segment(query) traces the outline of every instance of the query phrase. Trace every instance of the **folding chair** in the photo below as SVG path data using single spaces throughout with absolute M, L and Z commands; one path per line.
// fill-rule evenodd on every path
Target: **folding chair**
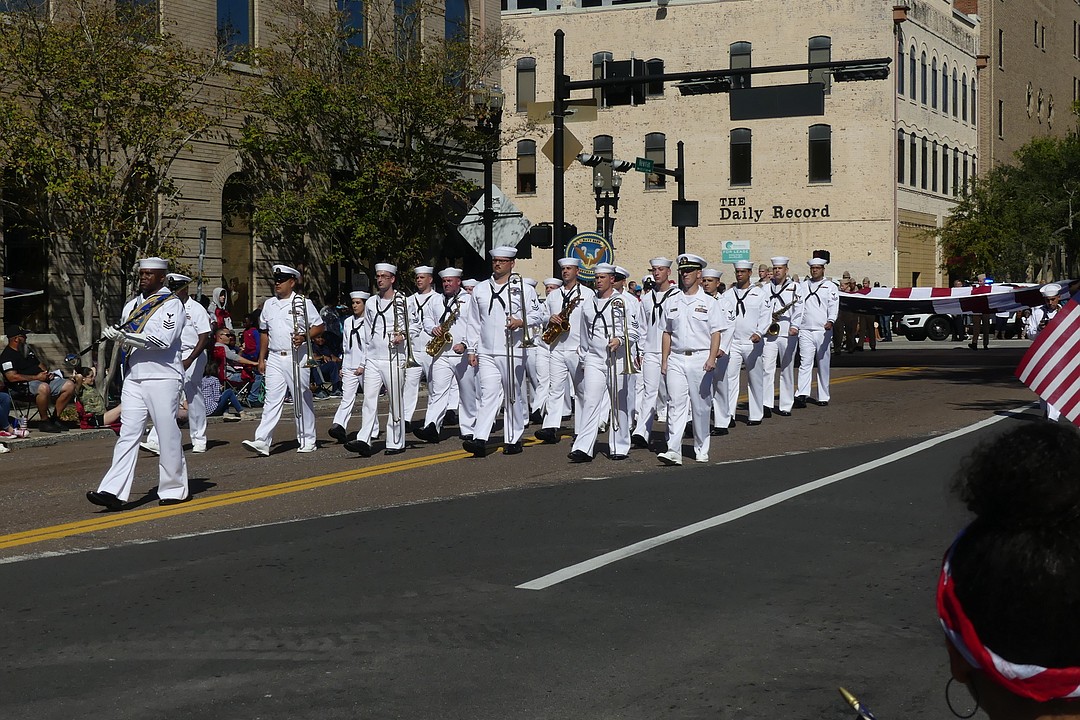
M 25 382 L 7 383 L 7 391 L 12 400 L 12 415 L 24 418 L 27 423 L 35 419 L 45 419 L 40 417 L 36 403 L 36 397 L 29 390 L 29 384 Z

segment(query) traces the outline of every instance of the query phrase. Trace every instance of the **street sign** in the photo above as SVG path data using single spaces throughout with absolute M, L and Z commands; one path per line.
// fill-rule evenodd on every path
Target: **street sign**
M 587 98 L 585 99 L 569 100 L 565 101 L 567 112 L 564 119 L 566 123 L 579 122 L 594 122 L 597 118 L 597 102 L 595 98 Z M 527 103 L 527 116 L 530 121 L 539 124 L 553 124 L 552 114 L 554 110 L 554 101 Z
M 517 245 L 529 230 L 532 224 L 520 211 L 500 190 L 497 186 L 492 185 L 490 190 L 492 194 L 492 207 L 496 214 L 493 224 L 493 247 L 504 245 Z M 483 216 L 485 196 L 481 196 L 460 222 L 457 228 L 459 233 L 482 258 L 485 254 Z M 510 215 L 518 215 L 515 217 L 506 217 Z
M 583 148 L 582 143 L 569 130 L 564 128 L 563 130 L 564 136 L 563 159 L 562 164 L 563 168 L 568 168 L 576 158 Z M 554 146 L 555 137 L 554 133 L 547 143 L 543 146 L 542 151 L 547 158 L 555 165 Z
M 742 260 L 750 260 L 750 241 L 730 240 L 722 242 L 722 263 L 729 264 Z
M 654 160 L 646 158 L 637 157 L 634 165 L 634 169 L 639 172 L 650 174 L 654 172 Z

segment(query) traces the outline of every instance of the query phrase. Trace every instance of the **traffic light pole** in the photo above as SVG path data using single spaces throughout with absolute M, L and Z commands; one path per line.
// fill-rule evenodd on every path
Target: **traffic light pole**
M 679 201 L 685 201 L 685 181 L 684 158 L 684 142 L 680 140 L 677 144 L 677 166 L 675 174 Z M 678 237 L 678 254 L 681 255 L 686 252 L 686 227 L 680 224 L 677 229 Z
M 554 77 L 553 127 L 553 149 L 554 163 L 552 198 L 553 206 L 552 218 L 553 228 L 553 243 L 552 274 L 555 278 L 560 276 L 559 259 L 565 256 L 566 245 L 564 215 L 564 135 L 566 108 L 566 101 L 569 97 L 569 78 L 564 75 L 564 32 L 560 29 L 555 31 Z

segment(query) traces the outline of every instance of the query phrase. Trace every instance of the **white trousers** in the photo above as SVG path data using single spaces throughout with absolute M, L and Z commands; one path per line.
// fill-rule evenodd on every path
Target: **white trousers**
M 357 393 L 363 378 L 363 374 L 355 374 L 356 368 L 343 367 L 341 372 L 342 392 L 341 400 L 333 418 L 333 424 L 346 429 L 353 413 Z
M 636 404 L 637 410 L 637 418 L 632 434 L 648 438 L 657 415 L 657 409 L 658 401 L 666 406 L 667 398 L 666 380 L 661 373 L 661 353 L 645 352 L 642 357 L 641 371 L 637 383 L 640 388 L 639 396 Z
M 206 353 L 202 353 L 198 357 L 186 371 L 182 390 L 188 407 L 188 430 L 193 447 L 206 447 L 207 441 L 207 417 L 205 404 L 201 391 L 201 382 L 207 359 Z M 156 422 L 147 438 L 147 443 L 160 445 Z
M 729 356 L 726 352 L 718 358 L 714 371 L 713 404 L 713 427 L 727 429 L 733 417 L 733 406 L 729 398 L 727 371 L 729 363 Z
M 159 476 L 157 493 L 160 499 L 184 499 L 189 495 L 186 460 L 182 448 L 182 437 L 176 422 L 181 384 L 180 380 L 127 380 L 124 384 L 122 392 L 121 432 L 114 448 L 112 463 L 99 485 L 98 491 L 111 493 L 125 502 L 129 499 L 134 477 L 140 441 L 148 419 L 153 422 L 158 431 L 158 443 L 160 447 L 158 458 Z
M 450 409 L 456 406 L 453 390 L 459 382 L 459 373 L 463 374 L 468 365 L 468 354 L 456 354 L 449 350 L 445 350 L 432 362 L 428 384 L 428 403 L 423 423 L 424 427 L 433 424 L 441 431 L 446 413 Z M 474 394 L 468 412 L 470 423 L 475 417 L 475 396 Z M 467 422 L 459 411 L 459 427 Z M 467 393 L 459 393 L 459 397 L 464 397 Z
M 485 442 L 489 439 L 498 411 L 506 405 L 508 411 L 504 413 L 504 424 L 503 433 L 505 443 L 510 444 L 520 442 L 525 428 L 525 407 L 524 386 L 525 366 L 520 349 L 514 352 L 512 373 L 508 372 L 506 355 L 480 355 L 478 360 L 479 402 L 474 433 L 475 441 Z M 508 388 L 507 381 L 514 384 L 514 403 L 506 402 Z
M 798 339 L 800 362 L 796 394 L 800 396 L 809 396 L 811 388 L 811 377 L 815 362 L 817 366 L 817 374 L 818 400 L 827 402 L 830 397 L 829 387 L 830 377 L 832 330 L 800 328 Z
M 413 343 L 413 356 L 419 366 L 405 370 L 405 384 L 404 388 L 405 396 L 405 419 L 411 423 L 418 403 L 419 388 L 422 376 L 430 383 L 433 358 L 425 352 L 426 339 L 423 344 Z
M 745 366 L 748 388 L 748 418 L 752 421 L 760 421 L 763 417 L 763 380 L 760 368 L 764 340 L 754 343 L 747 341 L 732 341 L 726 373 L 729 409 L 733 418 L 735 413 L 739 394 L 741 369 Z
M 669 395 L 667 411 L 667 446 L 669 451 L 681 453 L 683 435 L 688 421 L 692 422 L 694 438 L 692 442 L 696 456 L 707 455 L 710 447 L 710 434 L 709 419 L 713 394 L 714 372 L 703 370 L 710 351 L 704 349 L 687 355 L 673 351 L 669 354 L 666 378 L 666 384 Z
M 364 396 L 360 429 L 357 436 L 357 440 L 370 444 L 372 438 L 378 434 L 379 423 L 378 412 L 378 403 L 381 390 L 386 386 L 389 405 L 389 412 L 386 424 L 386 449 L 399 449 L 405 447 L 404 421 L 401 393 L 408 389 L 403 385 L 407 372 L 401 367 L 405 356 L 400 353 L 392 360 L 388 358 L 367 358 L 363 377 L 363 390 Z
M 794 362 L 795 352 L 798 346 L 798 335 L 794 336 L 778 336 L 771 340 L 765 338 L 761 361 L 764 393 L 764 404 L 769 407 L 777 407 L 781 410 L 790 412 L 793 406 L 795 385 Z M 776 403 L 775 378 L 778 364 L 780 372 L 779 406 Z
M 549 348 L 543 346 L 539 344 L 528 350 L 527 361 L 528 380 L 530 401 L 529 408 L 531 412 L 539 411 L 543 413 L 546 408 L 550 394 L 550 374 L 551 352 Z
M 268 355 L 266 363 L 265 384 L 266 393 L 262 417 L 255 433 L 255 439 L 268 445 L 272 444 L 272 436 L 281 416 L 286 390 L 290 393 L 293 400 L 295 429 L 297 441 L 302 446 L 314 445 L 316 441 L 316 432 L 312 393 L 310 389 L 310 369 L 300 366 L 297 374 L 293 353 L 282 355 L 272 352 Z M 294 381 L 298 373 L 300 388 L 295 388 Z
M 581 361 L 576 351 L 558 349 L 551 352 L 551 359 L 549 367 L 549 393 L 543 425 L 544 429 L 556 429 L 560 427 L 565 403 L 565 393 L 568 387 L 573 389 L 575 401 L 574 410 L 574 424 L 575 432 L 580 431 L 581 409 L 583 405 L 582 387 L 584 372 Z
M 454 372 L 457 378 L 458 402 L 457 400 L 459 435 L 464 436 L 475 436 L 477 414 L 479 407 L 479 388 L 478 369 L 468 364 L 468 355 L 464 354 L 462 362 L 453 366 Z
M 630 449 L 629 381 L 633 376 L 620 374 L 621 362 L 611 366 L 590 355 L 584 363 L 583 376 L 583 391 L 584 403 L 580 413 L 582 423 L 577 429 L 577 435 L 571 450 L 579 450 L 593 456 L 599 425 L 603 422 L 609 423 L 608 432 L 609 451 L 613 454 L 627 455 Z M 615 422 L 611 422 L 610 381 L 609 368 L 615 379 L 617 409 L 614 418 Z

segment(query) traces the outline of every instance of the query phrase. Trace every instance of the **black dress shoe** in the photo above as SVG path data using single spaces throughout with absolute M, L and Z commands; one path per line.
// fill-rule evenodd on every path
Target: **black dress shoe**
M 788 417 L 792 415 L 791 411 L 782 410 L 776 407 L 773 411 L 776 415 L 783 417 Z
M 736 423 L 734 419 L 735 418 L 732 418 L 729 423 L 728 428 L 734 428 L 736 427 Z
M 453 410 L 448 410 L 444 416 L 444 425 L 458 425 L 459 421 L 459 417 L 457 411 Z
M 540 440 L 545 444 L 557 444 L 559 441 L 558 433 L 556 429 L 548 428 L 542 428 L 534 433 L 534 437 Z
M 521 442 L 505 444 L 502 451 L 503 455 L 514 455 L 519 454 L 523 452 L 523 446 Z
M 794 408 L 803 409 L 807 407 L 807 396 L 797 396 L 794 401 Z
M 404 453 L 407 449 L 403 447 L 404 448 L 398 448 L 388 449 L 390 448 L 384 450 L 384 455 L 395 455 Z
M 758 426 L 762 424 L 762 420 L 748 420 L 746 424 L 749 426 Z
M 434 423 L 430 423 L 425 427 L 416 429 L 413 434 L 418 438 L 429 443 L 440 443 L 440 434 Z
M 725 428 L 712 427 L 710 431 L 710 436 L 724 436 L 729 434 L 729 429 Z
M 625 454 L 609 454 L 607 459 L 614 461 L 619 461 L 628 459 L 629 456 Z
M 829 401 L 817 401 L 816 404 L 821 407 L 825 407 L 829 405 Z
M 463 442 L 471 442 L 473 439 L 473 435 L 466 434 L 464 435 L 459 435 L 459 440 Z
M 357 453 L 362 457 L 370 457 L 372 454 L 372 448 L 368 443 L 355 439 L 344 444 L 344 448 L 348 451 Z
M 544 418 L 544 414 L 539 410 L 534 410 L 529 416 L 529 420 L 531 424 L 541 424 Z
M 486 442 L 478 441 L 474 439 L 471 439 L 462 443 L 463 450 L 470 453 L 475 457 L 482 458 L 486 456 L 487 452 Z
M 772 409 L 768 407 L 764 407 L 763 410 L 763 414 L 764 418 L 771 418 L 772 414 Z
M 346 442 L 348 435 L 347 431 L 341 426 L 337 424 L 333 424 L 328 430 L 327 432 L 330 437 L 341 443 Z
M 407 433 L 413 431 L 414 427 L 414 423 L 410 420 L 406 420 L 404 423 L 404 431 Z
M 584 463 L 591 462 L 593 458 L 583 451 L 575 450 L 568 454 L 567 456 L 571 463 Z
M 122 508 L 125 503 L 112 493 L 101 491 L 88 491 L 86 494 L 87 499 L 93 504 L 107 508 L 109 510 L 118 510 Z
M 638 435 L 632 435 L 631 442 L 632 447 L 637 448 L 644 449 L 648 449 L 649 445 L 648 440 L 644 436 Z
M 193 498 L 189 495 L 184 498 L 167 498 L 159 500 L 159 506 L 167 506 L 178 505 L 189 501 Z

